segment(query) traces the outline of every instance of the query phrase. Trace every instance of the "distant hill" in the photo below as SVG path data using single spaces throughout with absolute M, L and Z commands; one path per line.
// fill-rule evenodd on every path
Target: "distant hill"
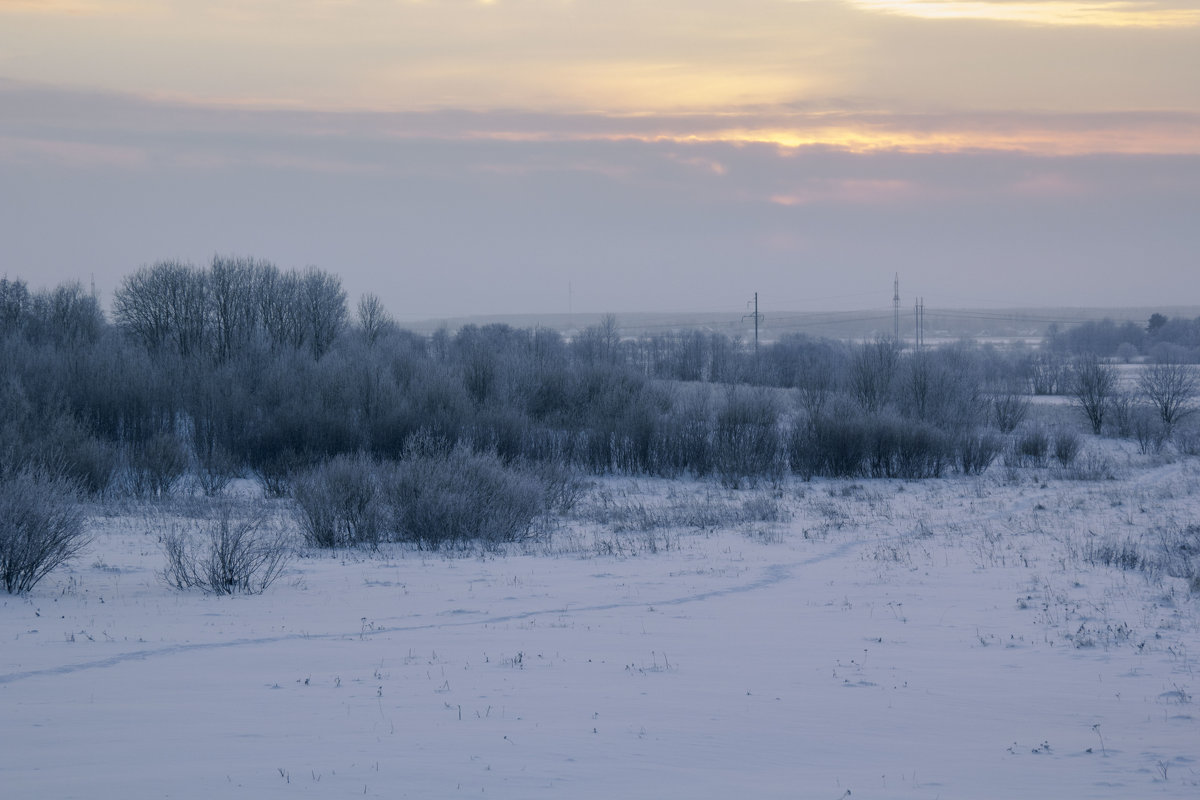
M 1052 324 L 1061 328 L 1089 321 L 1109 320 L 1144 324 L 1154 312 L 1170 317 L 1200 318 L 1200 306 L 1097 308 L 1042 307 L 981 309 L 961 308 L 939 308 L 925 306 L 924 333 L 927 342 L 965 338 L 1040 340 Z M 790 333 L 842 339 L 867 339 L 894 333 L 894 311 L 889 307 L 835 312 L 763 311 L 760 326 L 761 341 L 770 341 Z M 700 329 L 753 339 L 753 319 L 741 314 L 714 312 L 670 313 L 638 312 L 615 314 L 621 335 L 627 337 Z M 518 328 L 546 327 L 568 334 L 599 323 L 607 315 L 600 313 L 493 315 L 414 321 L 401 324 L 411 330 L 429 334 L 443 327 L 452 332 L 466 325 L 506 324 Z M 899 337 L 910 340 L 915 334 L 914 308 L 901 308 Z

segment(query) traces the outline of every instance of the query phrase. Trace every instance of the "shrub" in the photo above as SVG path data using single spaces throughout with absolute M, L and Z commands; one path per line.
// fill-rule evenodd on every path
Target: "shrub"
M 1174 437 L 1174 441 L 1177 448 L 1181 454 L 1195 456 L 1200 454 L 1200 430 L 1192 429 L 1187 430 L 1176 430 Z
M 945 435 L 934 427 L 922 423 L 881 416 L 870 421 L 868 437 L 868 461 L 871 477 L 919 479 L 941 476 L 950 460 L 951 452 Z
M 1028 413 L 1031 403 L 1030 396 L 1013 392 L 994 395 L 991 399 L 990 408 L 990 414 L 992 422 L 999 431 L 1006 434 L 1013 432 L 1024 420 Z
M 1053 447 L 1054 459 L 1064 468 L 1071 466 L 1079 454 L 1081 447 L 1081 440 L 1076 433 L 1068 429 L 1060 429 L 1055 432 Z
M 789 445 L 790 454 L 794 471 L 806 478 L 816 475 L 835 477 L 849 477 L 861 474 L 868 450 L 867 429 L 862 420 L 852 415 L 831 413 L 815 418 L 808 426 L 794 429 Z
M 1138 409 L 1135 394 L 1125 391 L 1117 391 L 1109 398 L 1109 411 L 1107 422 L 1118 437 L 1127 438 L 1134 436 L 1134 425 Z
M 703 387 L 698 391 L 689 386 L 690 391 L 676 390 L 672 398 L 672 406 L 669 412 L 661 415 L 655 428 L 650 471 L 654 474 L 665 477 L 676 477 L 687 472 L 699 478 L 710 474 L 714 468 L 713 437 L 713 413 L 710 407 L 708 387 Z
M 224 504 L 219 507 L 217 518 L 207 523 L 199 541 L 192 535 L 174 532 L 164 537 L 163 548 L 168 562 L 161 576 L 170 585 L 179 589 L 197 588 L 206 593 L 233 595 L 237 593 L 261 594 L 282 574 L 291 555 L 291 547 L 286 533 L 280 527 L 266 528 L 262 513 L 257 513 L 247 518 L 234 518 L 231 505 Z
M 220 446 L 214 446 L 206 452 L 197 455 L 196 482 L 206 497 L 216 497 L 223 492 L 237 473 L 237 463 L 230 453 Z
M 79 553 L 91 540 L 84 530 L 82 514 L 76 501 L 76 486 L 65 478 L 29 468 L 0 475 L 0 577 L 7 592 L 17 594 L 28 592 L 51 571 Z
M 535 521 L 547 511 L 547 485 L 529 471 L 505 466 L 496 455 L 474 453 L 462 444 L 452 449 L 416 448 L 397 465 L 385 481 L 384 494 L 398 539 L 433 548 L 471 543 L 495 544 L 525 540 L 534 534 Z
M 1068 466 L 1063 467 L 1057 472 L 1058 476 L 1066 480 L 1093 481 L 1112 480 L 1117 477 L 1117 470 L 1111 460 L 1103 454 L 1089 450 L 1082 453 L 1082 457 L 1076 459 Z
M 1001 439 L 989 433 L 972 432 L 959 436 L 953 443 L 956 465 L 963 474 L 970 475 L 982 474 L 994 461 L 1002 450 Z
M 184 447 L 177 437 L 167 434 L 158 434 L 139 447 L 133 448 L 130 454 L 130 478 L 132 491 L 139 496 L 166 497 L 172 493 L 188 467 L 188 458 Z
M 1135 409 L 1132 422 L 1133 435 L 1138 444 L 1140 452 L 1144 455 L 1161 453 L 1168 438 L 1168 433 L 1158 416 L 1146 407 L 1140 407 Z
M 1023 432 L 1014 442 L 1013 451 L 1018 463 L 1029 466 L 1044 466 L 1050 448 L 1050 437 L 1042 427 L 1032 427 Z
M 716 469 L 724 485 L 737 488 L 744 479 L 752 482 L 761 477 L 777 478 L 780 472 L 778 411 L 770 395 L 765 390 L 743 389 L 739 387 L 728 392 L 724 406 L 717 412 L 712 451 Z
M 111 486 L 118 471 L 119 455 L 113 445 L 91 436 L 86 436 L 69 453 L 65 453 L 61 463 L 63 472 L 89 495 L 98 496 L 105 494 Z
M 291 449 L 283 451 L 261 460 L 254 469 L 254 474 L 262 487 L 266 498 L 280 498 L 290 496 L 292 488 L 292 482 L 298 472 L 303 468 L 304 460 Z
M 590 482 L 576 469 L 563 459 L 521 463 L 519 468 L 533 476 L 543 486 L 545 508 L 560 514 L 567 514 L 572 510 L 589 488 Z
M 380 495 L 380 473 L 383 469 L 380 463 L 362 454 L 354 456 L 339 456 L 317 466 L 295 480 L 293 491 L 297 517 L 306 542 L 312 546 L 328 548 L 361 545 L 376 546 L 385 531 L 385 514 Z

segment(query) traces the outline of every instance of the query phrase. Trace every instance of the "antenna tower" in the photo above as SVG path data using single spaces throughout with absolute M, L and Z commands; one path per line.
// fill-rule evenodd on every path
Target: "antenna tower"
M 900 300 L 898 272 L 895 274 L 893 303 L 894 307 L 894 339 L 899 343 L 900 335 Z

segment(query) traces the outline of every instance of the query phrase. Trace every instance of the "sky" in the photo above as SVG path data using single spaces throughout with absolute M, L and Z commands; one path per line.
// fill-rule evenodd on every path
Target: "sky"
M 486 314 L 742 310 L 757 291 L 763 312 L 889 307 L 896 272 L 906 309 L 919 296 L 937 307 L 1194 305 L 1200 296 L 1200 0 L 296 0 L 0 0 L 0 273 L 40 286 L 93 281 L 105 299 L 135 268 L 169 258 L 205 265 L 216 253 L 264 258 L 284 268 L 315 266 L 340 274 L 351 298 L 374 291 L 399 320 Z

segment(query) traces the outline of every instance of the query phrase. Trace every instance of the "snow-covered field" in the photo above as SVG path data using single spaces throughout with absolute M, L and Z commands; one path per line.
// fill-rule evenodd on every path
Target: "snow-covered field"
M 1086 556 L 1104 542 L 1150 540 L 1156 530 L 1200 522 L 1200 461 L 1158 461 L 1115 449 L 1119 480 L 1069 481 L 1049 469 L 1009 471 L 997 464 L 982 478 L 924 481 L 820 481 L 733 493 L 708 483 L 606 480 L 549 541 L 504 553 L 441 555 L 394 547 L 377 554 L 305 552 L 264 595 L 227 598 L 173 590 L 160 580 L 162 533 L 187 523 L 180 508 L 146 506 L 93 513 L 95 540 L 81 558 L 43 581 L 30 596 L 0 598 L 0 795 L 6 798 L 435 797 L 1139 798 L 1200 796 L 1200 598 L 1180 579 L 1092 564 Z M 760 521 L 712 525 L 743 510 Z

